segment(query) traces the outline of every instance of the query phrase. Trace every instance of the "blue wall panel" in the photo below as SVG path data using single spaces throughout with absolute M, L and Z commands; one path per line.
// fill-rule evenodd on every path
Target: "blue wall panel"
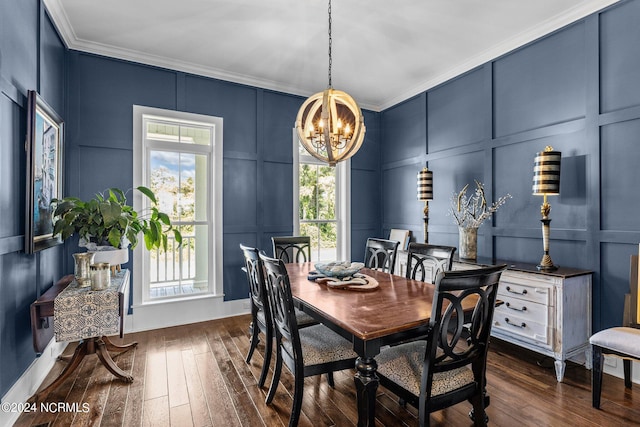
M 116 187 L 127 191 L 126 196 L 131 204 L 133 200 L 132 191 L 128 191 L 132 186 L 132 179 L 133 173 L 131 155 L 131 151 L 127 150 L 114 150 L 109 148 L 95 147 L 86 147 L 82 146 L 77 149 L 79 159 L 78 163 L 73 165 L 74 171 L 73 178 L 77 179 L 78 191 L 72 194 L 83 199 L 92 198 L 95 194 L 99 192 L 103 193 L 110 188 Z
M 381 147 L 382 159 L 383 164 L 395 161 L 419 157 L 425 154 L 426 150 L 425 144 L 426 136 L 426 104 L 425 95 L 419 95 L 398 105 L 384 111 L 381 115 L 381 120 L 380 124 L 382 133 Z
M 384 198 L 383 224 L 409 224 L 415 221 L 416 216 L 422 217 L 422 208 L 423 204 L 417 200 L 416 193 L 416 173 L 422 168 L 422 164 L 398 168 L 388 169 L 382 170 L 382 191 Z M 410 200 L 414 202 L 407 202 Z
M 264 162 L 264 168 L 263 181 L 264 187 L 262 213 L 265 227 L 286 227 L 293 231 L 293 175 L 292 164 L 286 163 L 280 163 Z
M 22 95 L 26 96 L 27 90 L 38 90 L 37 72 L 38 50 L 39 45 L 38 34 L 39 0 L 19 1 L 0 1 L 0 60 L 2 77 L 19 90 Z
M 480 141 L 486 136 L 487 123 L 485 118 L 488 107 L 484 84 L 485 73 L 483 68 L 479 68 L 470 73 L 457 78 L 429 92 L 427 98 L 428 153 L 431 153 Z
M 45 73 L 41 73 L 40 78 L 40 94 L 55 111 L 59 114 L 64 111 L 65 91 L 65 68 L 66 50 L 55 29 L 50 20 L 46 19 L 43 23 L 43 35 L 40 47 L 40 61 L 42 69 L 49 70 Z
M 534 43 L 494 62 L 494 135 L 498 137 L 566 121 L 584 116 L 586 111 L 585 96 L 585 23 L 576 23 L 568 28 Z
M 70 65 L 69 116 L 67 132 L 67 143 L 72 146 L 87 145 L 132 150 L 133 120 L 133 104 L 169 109 L 176 109 L 176 81 L 174 73 L 150 67 L 142 67 L 134 64 L 76 52 L 72 52 Z
M 365 122 L 366 131 L 363 143 L 360 149 L 351 159 L 351 165 L 352 169 L 376 169 L 380 163 L 380 144 L 379 136 L 380 132 L 379 128 L 380 124 L 379 114 L 364 110 L 363 114 Z M 354 182 L 354 188 L 358 188 L 355 184 Z
M 601 312 L 600 327 L 605 328 L 621 325 L 624 308 L 624 295 L 630 292 L 629 282 L 630 272 L 630 255 L 638 255 L 638 244 L 633 245 L 614 243 L 603 243 L 601 246 L 601 263 L 602 267 L 600 272 L 601 280 L 595 284 L 599 286 L 594 292 L 598 297 L 599 301 L 596 301 Z
M 640 85 L 638 85 L 638 76 L 640 72 L 640 55 L 638 55 L 638 47 L 640 43 L 640 2 L 630 1 L 612 9 L 601 15 L 600 24 L 600 49 L 601 101 L 601 112 L 607 112 L 640 105 Z
M 587 152 L 585 148 L 583 131 L 573 133 L 556 135 L 545 138 L 522 141 L 518 143 L 494 148 L 494 199 L 508 193 L 514 196 L 497 212 L 495 225 L 502 226 L 526 228 L 539 226 L 540 206 L 543 201 L 543 197 L 532 195 L 533 170 L 534 160 L 537 152 L 543 151 L 545 146 L 550 145 L 556 150 L 562 152 L 561 179 L 560 195 L 547 197 L 552 209 L 552 227 L 581 230 L 586 229 L 587 213 L 586 183 L 587 179 L 585 165 Z
M 254 229 L 257 225 L 258 197 L 256 189 L 258 179 L 257 174 L 256 162 L 251 160 L 231 159 L 226 159 L 224 163 L 223 183 L 224 187 L 223 198 L 223 218 L 225 227 L 244 226 Z
M 637 154 L 639 145 L 638 136 L 640 132 L 640 120 L 636 119 L 609 125 L 602 128 L 601 141 L 601 216 L 602 222 L 600 227 L 604 230 L 625 230 L 640 231 L 640 197 L 638 197 L 638 185 L 640 181 L 640 169 L 639 164 L 640 158 Z M 635 151 L 637 155 L 629 155 Z
M 375 228 L 379 228 L 381 207 L 379 201 L 379 183 L 377 171 L 357 170 L 352 170 L 352 176 L 351 211 L 351 220 L 352 224 L 362 226 L 370 226 Z
M 201 114 L 205 114 L 224 118 L 224 152 L 235 151 L 250 153 L 256 153 L 257 118 L 256 89 L 249 87 L 212 79 L 188 75 L 186 79 L 185 91 L 186 103 L 186 111 Z
M 265 91 L 264 96 L 263 129 L 262 133 L 264 138 L 264 159 L 267 160 L 288 162 L 292 163 L 293 159 L 293 130 L 298 110 L 304 100 L 300 98 L 282 94 Z

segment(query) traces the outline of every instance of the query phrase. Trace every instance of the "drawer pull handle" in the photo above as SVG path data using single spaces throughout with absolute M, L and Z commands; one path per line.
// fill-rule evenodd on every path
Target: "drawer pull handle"
M 506 307 L 512 310 L 523 312 L 527 310 L 526 306 L 522 306 L 522 308 L 513 307 L 508 301 L 506 304 Z
M 521 328 L 525 328 L 526 326 L 527 325 L 523 322 L 520 324 L 513 323 L 508 319 L 510 318 L 505 318 L 505 322 L 510 325 L 516 327 Z
M 527 294 L 527 290 L 525 289 L 520 292 L 512 290 L 508 285 L 506 288 L 506 289 L 508 292 L 516 294 L 523 295 Z

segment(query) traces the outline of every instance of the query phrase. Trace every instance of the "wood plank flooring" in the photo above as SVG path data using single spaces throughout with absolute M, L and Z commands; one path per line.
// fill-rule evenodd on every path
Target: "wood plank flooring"
M 260 389 L 257 384 L 262 362 L 263 347 L 259 347 L 249 365 L 244 360 L 249 344 L 248 335 L 249 315 L 126 335 L 122 343 L 138 340 L 138 348 L 113 358 L 122 369 L 133 374 L 135 382 L 127 384 L 114 378 L 97 360 L 95 355 L 86 357 L 78 370 L 47 398 L 48 410 L 22 414 L 15 426 L 176 426 L 180 427 L 287 426 L 292 400 L 293 378 L 285 367 L 273 405 L 263 403 L 271 377 L 267 378 L 267 387 Z M 640 425 L 640 387 L 626 391 L 622 379 L 604 375 L 601 411 L 591 408 L 590 371 L 573 364 L 568 365 L 563 383 L 556 383 L 552 360 L 494 339 L 490 350 L 487 388 L 492 402 L 487 410 L 490 425 L 499 427 L 526 426 L 625 426 Z M 330 388 L 324 377 L 307 377 L 300 426 L 354 426 L 357 422 L 356 400 L 352 369 L 335 374 L 335 389 Z M 417 412 L 413 407 L 401 408 L 393 394 L 380 386 L 377 399 L 377 426 L 417 426 Z M 432 426 L 470 426 L 471 422 L 467 415 L 470 406 L 466 402 L 431 415 Z M 63 368 L 64 362 L 58 362 L 43 384 L 48 385 Z M 64 353 L 71 354 L 76 346 L 72 343 Z

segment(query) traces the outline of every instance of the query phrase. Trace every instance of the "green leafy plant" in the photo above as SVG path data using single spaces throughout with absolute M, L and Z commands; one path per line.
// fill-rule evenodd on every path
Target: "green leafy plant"
M 179 246 L 182 242 L 182 237 L 180 232 L 172 226 L 169 216 L 159 210 L 156 197 L 152 190 L 143 186 L 135 188 L 145 195 L 151 203 L 149 209 L 140 216 L 127 202 L 126 195 L 121 189 L 112 188 L 103 193 L 97 193 L 94 198 L 84 201 L 76 197 L 70 197 L 52 200 L 55 206 L 53 236 L 60 235 L 63 241 L 76 234 L 87 242 L 92 242 L 100 246 L 109 245 L 119 249 L 126 247 L 128 242 L 133 250 L 138 243 L 138 234 L 143 233 L 145 245 L 149 250 L 160 248 L 167 249 L 168 241 L 167 234 L 171 232 Z

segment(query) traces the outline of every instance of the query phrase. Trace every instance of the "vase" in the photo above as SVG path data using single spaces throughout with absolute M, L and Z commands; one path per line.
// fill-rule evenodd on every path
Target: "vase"
M 76 253 L 72 254 L 74 261 L 74 274 L 75 280 L 79 287 L 88 287 L 91 283 L 90 270 L 90 266 L 94 261 L 95 252 L 85 252 L 83 253 Z
M 459 239 L 458 252 L 459 258 L 464 259 L 471 259 L 475 260 L 477 257 L 477 228 L 471 227 L 459 227 Z

